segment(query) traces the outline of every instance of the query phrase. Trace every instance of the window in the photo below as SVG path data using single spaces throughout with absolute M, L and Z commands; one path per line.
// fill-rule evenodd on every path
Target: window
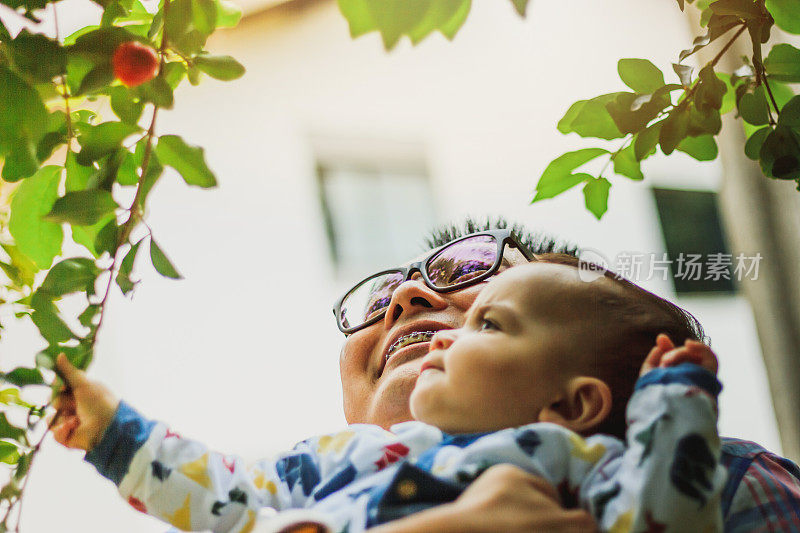
M 715 192 L 706 191 L 654 188 L 653 191 L 666 247 L 675 290 L 679 294 L 709 292 L 734 292 L 733 276 L 736 258 L 731 256 L 725 241 L 721 226 L 717 205 L 717 196 Z
M 339 273 L 349 277 L 365 275 L 373 271 L 398 265 L 421 253 L 421 236 L 425 235 L 435 223 L 432 195 L 426 170 L 419 162 L 409 161 L 399 165 L 397 161 L 363 163 L 328 161 L 319 162 L 318 175 L 320 202 L 324 217 L 332 259 Z

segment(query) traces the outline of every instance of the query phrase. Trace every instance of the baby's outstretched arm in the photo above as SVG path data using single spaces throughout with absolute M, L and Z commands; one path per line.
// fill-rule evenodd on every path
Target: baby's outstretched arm
M 183 530 L 226 532 L 251 531 L 260 520 L 258 510 L 266 506 L 276 509 L 300 507 L 305 492 L 313 488 L 308 480 L 319 479 L 312 449 L 296 449 L 277 462 L 270 460 L 260 461 L 248 469 L 241 459 L 211 451 L 203 444 L 180 436 L 170 431 L 164 424 L 145 419 L 102 384 L 89 378 L 60 355 L 55 366 L 67 386 L 53 401 L 57 411 L 53 426 L 55 440 L 68 447 L 87 450 L 86 460 L 95 466 L 101 474 L 115 483 L 121 495 L 136 509 L 161 519 Z

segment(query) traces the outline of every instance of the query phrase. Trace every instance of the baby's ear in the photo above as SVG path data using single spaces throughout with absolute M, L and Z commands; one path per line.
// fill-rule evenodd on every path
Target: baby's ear
M 577 376 L 568 381 L 563 391 L 563 396 L 540 411 L 539 422 L 549 422 L 558 424 L 578 433 L 584 434 L 599 426 L 610 415 L 612 404 L 612 396 L 609 386 L 603 381 L 597 378 L 586 376 Z

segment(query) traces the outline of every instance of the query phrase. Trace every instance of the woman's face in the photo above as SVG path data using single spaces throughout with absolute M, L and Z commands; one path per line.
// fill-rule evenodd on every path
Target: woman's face
M 411 279 L 401 284 L 393 293 L 387 312 L 382 320 L 347 337 L 340 356 L 340 373 L 342 382 L 344 411 L 347 423 L 371 423 L 387 428 L 394 424 L 412 419 L 409 407 L 409 398 L 418 377 L 422 357 L 428 353 L 431 335 L 439 330 L 460 328 L 464 322 L 465 314 L 485 285 L 485 281 L 458 291 L 440 294 L 426 286 L 418 272 Z M 506 246 L 501 270 L 527 261 L 517 249 Z

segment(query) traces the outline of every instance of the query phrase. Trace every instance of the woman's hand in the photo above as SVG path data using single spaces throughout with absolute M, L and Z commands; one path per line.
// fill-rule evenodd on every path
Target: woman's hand
M 105 385 L 87 378 L 85 373 L 72 365 L 63 353 L 58 355 L 56 362 L 56 370 L 65 382 L 65 388 L 53 399 L 53 404 L 57 411 L 51 429 L 56 441 L 67 447 L 89 451 L 97 445 L 114 416 L 120 400 Z
M 596 525 L 592 517 L 585 511 L 579 509 L 567 510 L 562 508 L 554 488 L 542 478 L 530 474 L 517 467 L 506 464 L 491 466 L 482 474 L 454 501 L 383 525 L 371 530 L 377 533 L 421 533 L 431 531 L 439 533 L 487 533 L 501 531 L 505 533 L 540 531 L 572 533 L 582 533 L 596 531 Z

